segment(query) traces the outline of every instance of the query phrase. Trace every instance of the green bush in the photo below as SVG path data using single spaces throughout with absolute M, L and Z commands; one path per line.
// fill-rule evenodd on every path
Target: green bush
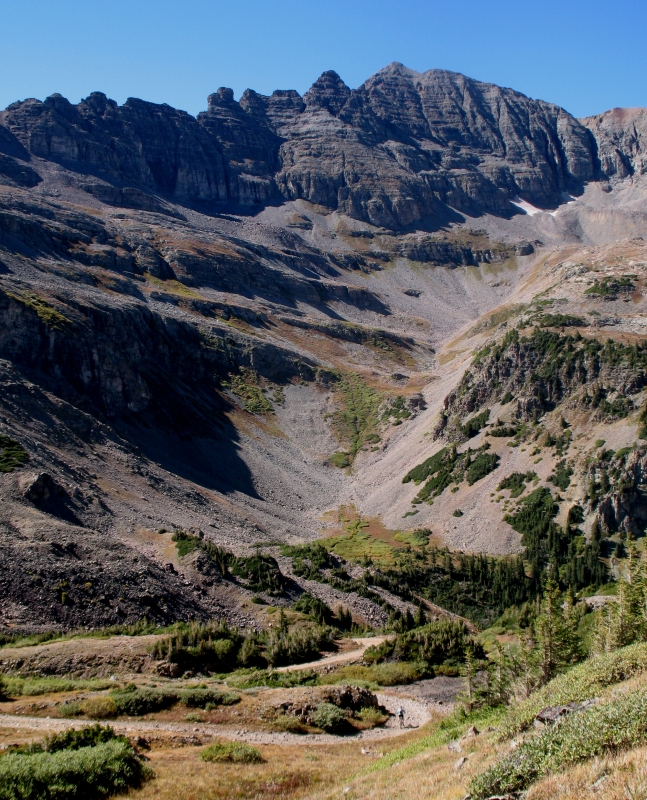
M 299 734 L 306 734 L 309 732 L 307 726 L 302 723 L 297 717 L 287 714 L 280 714 L 272 723 L 272 727 L 280 731 L 285 732 Z
M 246 670 L 234 675 L 227 679 L 227 684 L 235 688 L 242 689 L 255 688 L 261 686 L 267 686 L 273 688 L 289 688 L 306 685 L 312 686 L 318 684 L 318 675 L 313 669 L 308 670 L 291 670 L 287 672 L 277 672 L 273 670 Z
M 77 691 L 99 691 L 114 687 L 114 683 L 103 679 L 94 679 L 78 680 L 53 677 L 33 678 L 22 678 L 10 676 L 5 678 L 7 690 L 11 697 L 26 696 L 36 696 L 53 693 Z
M 229 706 L 240 702 L 240 696 L 233 692 L 228 692 L 216 689 L 191 688 L 182 690 L 178 693 L 179 701 L 184 705 L 190 708 L 206 708 L 208 704 L 214 707 L 222 705 Z
M 330 458 L 330 462 L 335 466 L 339 468 L 345 468 L 351 465 L 351 459 L 350 454 L 342 451 L 336 451 Z
M 119 715 L 119 709 L 116 702 L 112 697 L 99 696 L 88 698 L 79 704 L 70 704 L 66 710 L 69 716 L 74 716 L 74 705 L 78 705 L 79 711 L 88 717 L 94 719 L 110 719 Z
M 522 494 L 525 488 L 526 484 L 536 478 L 538 476 L 533 470 L 526 473 L 515 472 L 503 479 L 497 486 L 497 491 L 501 491 L 509 489 L 511 498 L 516 498 Z
M 486 409 L 465 422 L 461 427 L 462 433 L 468 438 L 472 438 L 477 435 L 486 424 L 489 418 L 490 410 Z
M 259 380 L 258 375 L 251 370 L 242 367 L 240 375 L 230 375 L 229 385 L 231 390 L 241 401 L 245 410 L 256 415 L 262 415 L 274 413 L 272 405 L 263 393 L 261 388 L 257 384 Z
M 178 695 L 174 692 L 145 688 L 138 688 L 131 684 L 123 689 L 113 691 L 110 697 L 115 705 L 117 715 L 132 716 L 141 716 L 169 708 L 178 702 Z
M 318 705 L 312 716 L 313 723 L 318 728 L 330 733 L 338 733 L 345 729 L 348 724 L 346 717 L 340 709 L 335 705 L 327 702 L 323 702 Z
M 293 609 L 298 612 L 310 615 L 316 621 L 321 624 L 331 624 L 334 620 L 334 615 L 332 611 L 325 602 L 305 592 L 293 605 Z
M 379 409 L 383 401 L 383 393 L 372 388 L 356 373 L 350 373 L 342 376 L 335 386 L 336 391 L 341 402 L 340 406 L 332 415 L 332 426 L 340 441 L 349 444 L 348 452 L 340 454 L 345 456 L 349 465 L 353 462 L 354 458 L 367 442 L 374 441 L 374 435 L 379 429 L 380 420 Z M 338 462 L 337 466 L 348 466 Z
M 402 479 L 403 484 L 412 481 L 417 485 L 440 470 L 443 465 L 449 462 L 453 463 L 453 457 L 451 452 L 446 446 L 429 458 L 409 471 Z
M 83 798 L 103 798 L 139 787 L 152 773 L 136 755 L 132 747 L 121 739 L 114 738 L 94 746 L 83 746 L 76 749 L 60 749 L 53 752 L 19 753 L 8 753 L 0 756 L 0 800 L 79 800 Z
M 369 648 L 364 655 L 365 661 L 371 658 L 376 661 L 397 658 L 399 663 L 417 666 L 418 673 L 431 673 L 433 668 L 442 665 L 457 666 L 463 664 L 468 648 L 472 648 L 476 659 L 484 658 L 485 654 L 479 642 L 474 639 L 463 622 L 449 619 L 440 619 L 401 634 L 393 639 L 385 641 L 378 648 Z M 387 661 L 376 666 L 385 668 L 396 665 Z
M 70 729 L 61 733 L 50 736 L 45 739 L 42 749 L 48 752 L 56 752 L 62 750 L 72 750 L 79 749 L 83 747 L 90 747 L 105 743 L 109 741 L 116 740 L 128 744 L 128 738 L 116 734 L 114 730 L 109 726 L 103 726 L 96 724 L 83 727 L 80 729 Z
M 0 472 L 5 473 L 9 473 L 25 464 L 29 460 L 29 456 L 20 443 L 3 434 L 0 434 Z
M 470 486 L 479 480 L 486 476 L 497 468 L 499 460 L 498 454 L 481 452 L 475 457 L 466 470 L 466 480 Z
M 564 492 L 570 485 L 570 479 L 573 474 L 573 469 L 565 464 L 567 463 L 563 460 L 556 464 L 553 472 L 547 480 Z
M 283 594 L 285 580 L 275 559 L 271 556 L 258 552 L 253 556 L 236 558 L 231 565 L 231 573 L 246 581 L 246 587 L 254 591 L 263 592 L 273 596 L 279 596 Z
M 218 673 L 224 673 L 233 670 L 238 662 L 238 655 L 244 639 L 235 629 L 230 628 L 225 624 L 204 624 L 196 622 L 179 626 L 177 630 L 169 636 L 158 639 L 150 650 L 155 658 L 167 660 L 178 665 L 183 672 L 189 670 Z
M 342 683 L 363 686 L 367 688 L 373 688 L 377 686 L 392 686 L 413 683 L 428 674 L 426 664 L 419 662 L 396 661 L 373 664 L 369 666 L 357 665 L 347 666 L 320 678 L 320 683 Z
M 473 781 L 470 787 L 470 793 L 473 800 L 484 800 L 492 796 L 523 791 L 535 781 L 549 772 L 555 772 L 572 763 L 600 755 L 607 751 L 617 751 L 622 748 L 633 747 L 647 743 L 647 688 L 622 695 L 609 702 L 571 715 L 561 722 L 530 738 Z
M 375 727 L 383 724 L 388 718 L 384 713 L 377 708 L 371 707 L 364 707 L 357 714 L 357 716 L 361 722 L 370 727 Z
M 541 327 L 583 327 L 588 325 L 583 318 L 576 316 L 562 313 L 548 314 L 542 314 L 537 317 L 537 324 Z
M 203 538 L 202 535 L 195 535 L 179 529 L 172 534 L 172 539 L 176 544 L 179 557 L 183 557 L 189 554 L 195 550 L 201 550 L 207 557 L 209 561 L 217 567 L 223 577 L 228 577 L 228 567 L 234 560 L 234 556 L 223 548 Z
M 210 745 L 200 752 L 199 757 L 201 760 L 209 762 L 228 762 L 250 764 L 264 763 L 264 760 L 259 750 L 243 742 L 229 741 L 231 742 L 216 742 Z

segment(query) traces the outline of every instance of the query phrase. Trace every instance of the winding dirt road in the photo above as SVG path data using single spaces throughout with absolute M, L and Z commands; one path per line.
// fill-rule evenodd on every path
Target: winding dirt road
M 333 743 L 345 740 L 375 740 L 400 735 L 423 725 L 431 719 L 431 712 L 419 701 L 387 693 L 377 693 L 378 701 L 393 715 L 400 705 L 405 710 L 405 725 L 402 730 L 394 715 L 382 726 L 347 737 L 330 734 L 298 734 L 253 730 L 243 727 L 220 726 L 211 724 L 175 723 L 130 720 L 110 721 L 110 726 L 117 732 L 132 736 L 153 736 L 161 734 L 174 734 L 181 737 L 202 739 L 223 738 L 259 744 Z M 94 724 L 95 720 L 68 720 L 18 715 L 0 714 L 0 728 L 36 731 L 47 734 Z
M 363 657 L 364 653 L 368 647 L 379 645 L 393 636 L 379 636 L 377 637 L 355 638 L 352 640 L 361 646 L 359 648 L 336 654 L 303 664 L 291 665 L 279 668 L 275 671 L 282 672 L 310 669 L 316 669 L 327 666 L 360 661 Z

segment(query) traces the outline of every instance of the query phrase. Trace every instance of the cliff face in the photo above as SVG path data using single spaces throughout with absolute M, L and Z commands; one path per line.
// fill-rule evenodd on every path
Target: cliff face
M 12 104 L 2 115 L 0 131 L 0 173 L 7 182 L 33 186 L 39 175 L 27 163 L 31 156 L 61 164 L 78 175 L 79 185 L 110 204 L 140 207 L 145 200 L 123 190 L 128 187 L 161 194 L 178 202 L 252 207 L 301 198 L 383 227 L 399 230 L 423 222 L 436 225 L 452 217 L 451 208 L 477 214 L 483 211 L 506 217 L 514 211 L 508 200 L 518 195 L 539 206 L 558 205 L 564 192 L 576 192 L 595 175 L 595 145 L 586 128 L 563 109 L 512 91 L 440 70 L 418 73 L 393 63 L 353 91 L 332 71 L 324 73 L 302 98 L 296 91 L 276 91 L 269 97 L 247 90 L 237 103 L 230 89 L 221 88 L 209 97 L 208 109 L 196 118 L 170 107 L 130 99 L 121 107 L 97 91 L 75 106 L 59 95 Z
M 580 120 L 592 132 L 597 144 L 597 154 L 601 174 L 614 182 L 630 177 L 637 177 L 647 174 L 647 108 L 614 108 L 602 114 Z

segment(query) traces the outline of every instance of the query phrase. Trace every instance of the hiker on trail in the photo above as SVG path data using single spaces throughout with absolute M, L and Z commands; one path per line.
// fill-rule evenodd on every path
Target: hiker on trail
M 396 715 L 398 717 L 400 724 L 400 728 L 404 728 L 404 722 L 405 712 L 402 706 L 399 706 Z

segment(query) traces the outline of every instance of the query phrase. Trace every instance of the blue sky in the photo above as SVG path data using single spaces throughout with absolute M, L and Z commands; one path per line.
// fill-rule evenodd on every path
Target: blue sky
M 0 109 L 14 101 L 59 92 L 74 102 L 99 89 L 122 104 L 130 96 L 169 104 L 195 114 L 206 107 L 206 96 L 221 86 L 233 87 L 237 99 L 247 86 L 266 94 L 277 88 L 305 91 L 324 69 L 334 69 L 353 88 L 386 64 L 397 60 L 420 72 L 434 67 L 458 71 L 478 79 L 512 87 L 528 95 L 560 104 L 579 117 L 600 112 L 615 106 L 647 106 L 647 0 L 356 0 L 238 0 L 229 3 L 218 0 L 113 0 L 104 3 L 87 0 L 1 0 Z

